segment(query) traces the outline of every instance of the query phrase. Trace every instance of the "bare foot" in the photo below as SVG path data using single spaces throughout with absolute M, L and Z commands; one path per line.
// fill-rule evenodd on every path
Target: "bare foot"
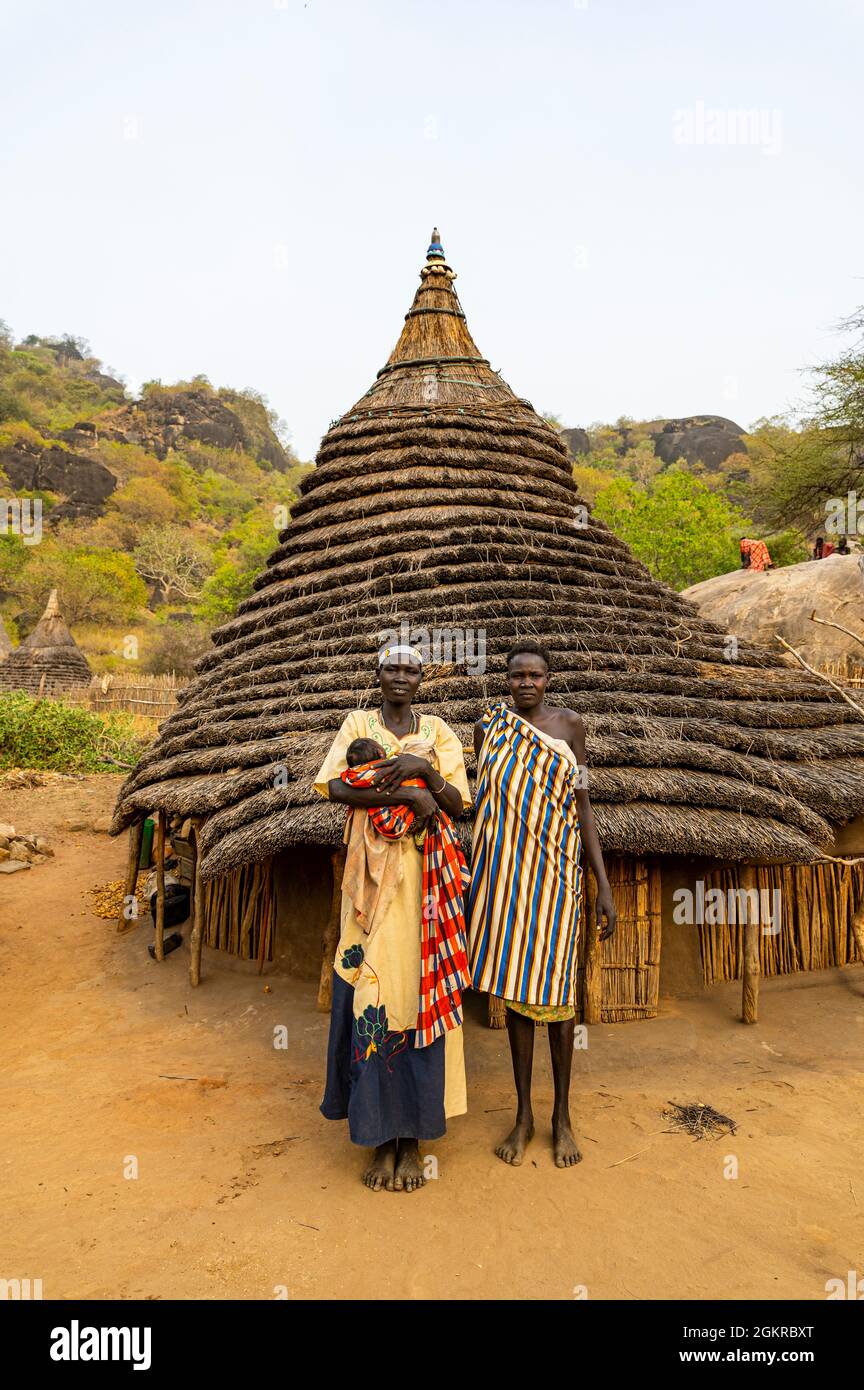
M 363 1175 L 363 1183 L 373 1191 L 378 1191 L 384 1188 L 392 1191 L 394 1187 L 394 1171 L 396 1155 L 397 1142 L 395 1139 L 376 1148 L 371 1162 Z
M 553 1115 L 552 1127 L 553 1131 L 553 1148 L 555 1165 L 559 1167 L 566 1167 L 573 1166 L 581 1161 L 582 1156 L 578 1149 L 570 1124 L 569 1118 L 556 1119 Z
M 398 1151 L 393 1184 L 394 1190 L 412 1191 L 425 1185 L 426 1181 L 424 1174 L 417 1141 L 412 1139 L 400 1139 L 398 1143 Z
M 522 1163 L 525 1149 L 534 1135 L 533 1117 L 523 1119 L 517 1118 L 516 1124 L 500 1145 L 496 1147 L 495 1153 L 503 1161 L 517 1167 Z

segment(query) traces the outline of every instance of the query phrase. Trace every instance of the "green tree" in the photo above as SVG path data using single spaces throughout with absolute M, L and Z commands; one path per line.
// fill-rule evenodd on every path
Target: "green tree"
M 70 626 L 85 621 L 110 624 L 132 620 L 146 600 L 146 588 L 136 574 L 129 556 L 115 551 L 92 549 L 84 546 L 68 547 L 46 538 L 37 546 L 26 548 L 26 558 L 17 575 L 7 586 L 15 598 L 23 626 L 30 627 L 38 620 L 51 589 L 57 588 L 61 612 Z
M 746 445 L 754 464 L 747 503 L 761 522 L 778 527 L 793 525 L 809 531 L 824 531 L 831 498 L 845 498 L 849 491 L 864 495 L 864 305 L 839 325 L 850 338 L 842 352 L 810 372 L 810 392 L 796 424 L 782 416 L 758 422 Z
M 182 599 L 195 600 L 199 598 L 205 578 L 212 567 L 212 558 L 200 543 L 185 527 L 173 525 L 149 526 L 144 529 L 133 552 L 134 564 L 138 574 L 153 585 L 152 605 L 166 600 L 173 594 Z
M 268 558 L 279 542 L 272 509 L 258 508 L 227 536 L 219 548 L 217 566 L 204 586 L 198 610 L 202 617 L 211 621 L 220 621 L 234 613 L 240 601 L 251 593 L 254 580 L 263 569 Z
M 677 466 L 657 475 L 646 488 L 627 478 L 617 478 L 598 493 L 594 510 L 630 547 L 656 578 L 678 590 L 731 569 L 738 563 L 737 540 L 749 530 L 750 524 L 745 516 L 722 496 Z

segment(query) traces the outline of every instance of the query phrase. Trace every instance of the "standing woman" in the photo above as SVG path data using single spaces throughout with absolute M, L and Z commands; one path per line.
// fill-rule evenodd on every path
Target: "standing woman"
M 552 1129 L 554 1163 L 559 1167 L 573 1167 L 581 1158 L 570 1123 L 569 1094 L 575 1023 L 575 984 L 579 942 L 582 857 L 586 855 L 597 881 L 596 917 L 601 941 L 612 936 L 617 918 L 584 778 L 578 774 L 587 765 L 583 719 L 571 709 L 546 704 L 551 657 L 544 646 L 531 639 L 517 642 L 506 657 L 510 704 L 492 704 L 475 726 L 474 743 L 478 761 L 477 801 L 473 844 L 470 914 L 470 968 L 474 988 L 504 999 L 517 1099 L 516 1124 L 495 1151 L 503 1161 L 518 1167 L 535 1130 L 531 1094 L 535 1024 L 547 1024 L 554 1082 Z
M 351 1142 L 376 1150 L 363 1180 L 373 1190 L 415 1190 L 426 1183 L 417 1141 L 437 1140 L 446 1132 L 446 1118 L 467 1110 L 462 1026 L 449 1019 L 445 1030 L 425 1045 L 417 1032 L 421 982 L 421 938 L 423 931 L 423 856 L 410 833 L 398 841 L 400 853 L 396 889 L 383 915 L 367 934 L 348 894 L 343 889 L 340 938 L 335 959 L 326 1087 L 321 1112 L 327 1119 L 348 1119 Z M 354 711 L 347 716 L 315 779 L 315 791 L 360 813 L 370 808 L 407 804 L 415 814 L 414 832 L 433 828 L 439 809 L 455 821 L 471 803 L 460 740 L 441 718 L 413 710 L 413 701 L 422 678 L 422 655 L 413 647 L 398 645 L 381 649 L 377 673 L 382 697 L 380 708 Z M 371 787 L 353 786 L 342 780 L 349 743 L 358 738 L 371 739 L 387 756 Z M 422 742 L 423 756 L 402 749 Z M 407 779 L 422 780 L 423 786 L 402 786 Z

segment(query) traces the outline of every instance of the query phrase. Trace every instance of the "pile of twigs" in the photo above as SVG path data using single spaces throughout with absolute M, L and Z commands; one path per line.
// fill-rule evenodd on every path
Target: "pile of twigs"
M 684 1130 L 698 1140 L 708 1137 L 718 1138 L 725 1134 L 735 1134 L 737 1130 L 736 1122 L 704 1103 L 690 1103 L 682 1106 L 670 1101 L 671 1109 L 663 1113 L 670 1118 L 673 1128 Z

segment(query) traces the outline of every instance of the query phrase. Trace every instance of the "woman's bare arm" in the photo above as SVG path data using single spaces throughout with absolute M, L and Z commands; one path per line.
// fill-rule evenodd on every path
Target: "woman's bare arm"
M 336 777 L 328 782 L 328 797 L 333 802 L 364 809 L 382 806 L 401 805 L 410 805 L 415 798 L 415 794 L 424 789 L 412 787 L 399 787 L 392 791 L 385 791 L 377 787 L 354 787 Z
M 581 838 L 585 853 L 598 885 L 596 912 L 598 924 L 602 915 L 606 920 L 606 927 L 600 931 L 600 939 L 604 940 L 611 936 L 615 928 L 617 915 L 606 871 L 587 788 L 581 788 L 575 793 L 579 813 Z M 576 756 L 580 769 L 587 769 L 587 756 L 584 723 L 579 715 L 572 713 L 569 743 Z

